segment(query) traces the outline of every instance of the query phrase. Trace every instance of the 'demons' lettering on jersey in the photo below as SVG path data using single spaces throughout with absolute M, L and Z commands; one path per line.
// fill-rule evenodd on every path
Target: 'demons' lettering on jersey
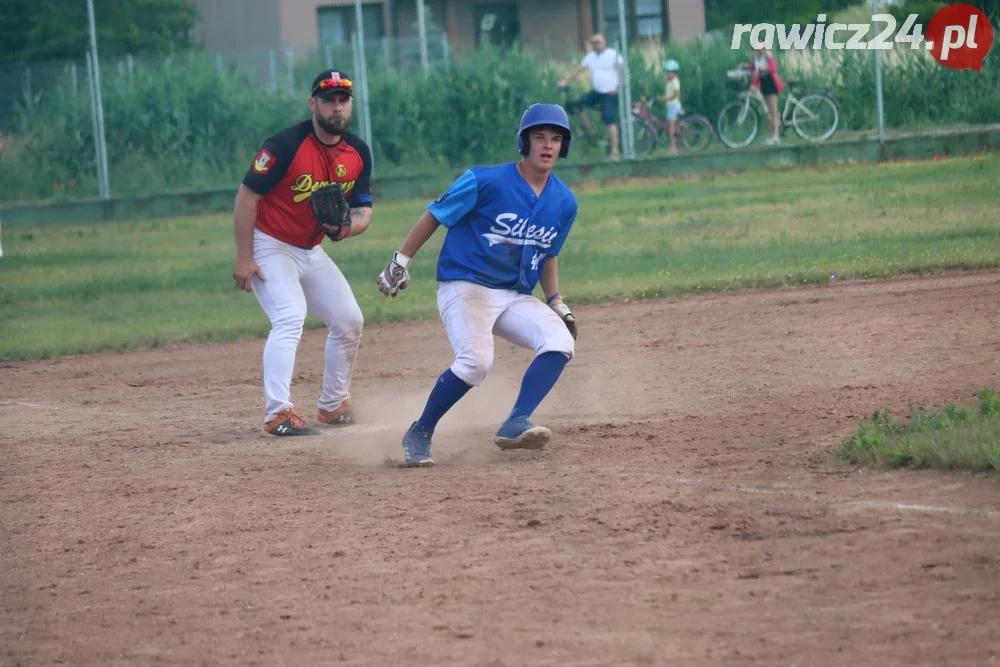
M 300 203 L 310 198 L 315 191 L 332 183 L 327 180 L 314 180 L 312 174 L 307 173 L 299 176 L 290 186 L 291 191 L 299 193 L 292 197 L 293 202 Z M 355 179 L 341 184 L 345 194 L 349 197 L 355 185 Z

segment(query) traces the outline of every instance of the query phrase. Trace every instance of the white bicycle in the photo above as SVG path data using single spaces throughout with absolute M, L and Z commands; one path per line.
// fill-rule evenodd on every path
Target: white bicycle
M 809 91 L 797 97 L 791 91 L 799 82 L 794 79 L 787 79 L 789 90 L 781 116 L 779 130 L 782 135 L 790 124 L 800 138 L 810 142 L 822 142 L 830 138 L 837 130 L 840 120 L 839 106 L 835 99 L 823 91 Z M 750 86 L 750 73 L 748 69 L 741 68 L 727 73 L 730 85 L 740 90 L 739 99 L 726 105 L 719 114 L 717 131 L 722 142 L 732 148 L 744 147 L 753 142 L 759 132 L 761 116 L 767 117 L 768 113 L 763 96 L 759 90 Z

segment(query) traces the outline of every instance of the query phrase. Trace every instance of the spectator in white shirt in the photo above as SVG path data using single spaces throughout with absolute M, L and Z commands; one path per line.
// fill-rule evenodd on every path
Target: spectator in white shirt
M 599 107 L 601 114 L 601 121 L 607 128 L 611 159 L 620 160 L 619 144 L 618 113 L 618 89 L 624 78 L 624 59 L 614 48 L 608 48 L 604 36 L 598 33 L 592 36 L 590 43 L 592 49 L 582 60 L 580 65 L 568 74 L 559 82 L 558 87 L 562 88 L 589 68 L 592 74 L 592 89 L 566 108 L 569 113 L 574 114 L 582 108 Z M 585 114 L 580 114 L 580 120 L 589 132 L 591 128 Z

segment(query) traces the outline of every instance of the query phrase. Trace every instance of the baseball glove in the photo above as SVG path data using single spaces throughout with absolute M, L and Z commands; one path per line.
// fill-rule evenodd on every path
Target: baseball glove
M 319 230 L 336 243 L 346 237 L 350 230 L 351 225 L 350 208 L 340 183 L 333 183 L 322 187 L 313 192 L 310 198 L 310 206 Z

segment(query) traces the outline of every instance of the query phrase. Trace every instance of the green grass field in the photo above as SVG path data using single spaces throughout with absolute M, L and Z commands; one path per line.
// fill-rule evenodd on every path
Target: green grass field
M 937 410 L 924 406 L 912 410 L 903 424 L 887 411 L 877 411 L 861 422 L 855 434 L 841 441 L 838 456 L 843 461 L 886 467 L 902 467 L 960 469 L 978 472 L 1000 472 L 1000 399 L 991 387 L 986 387 L 977 392 L 979 404 L 976 409 L 947 404 Z
M 831 278 L 882 277 L 900 273 L 1000 265 L 1000 225 L 997 221 L 1000 156 L 819 169 L 732 174 L 666 181 L 622 184 L 579 190 L 580 215 L 561 257 L 561 288 L 570 306 L 623 297 L 644 298 L 695 291 L 827 281 Z M 269 325 L 252 295 L 235 289 L 231 276 L 234 253 L 230 215 L 68 227 L 3 229 L 0 265 L 0 359 L 16 360 L 198 340 L 222 340 L 265 335 Z M 379 295 L 373 281 L 427 202 L 377 203 L 373 226 L 364 236 L 327 248 L 350 280 L 369 324 L 436 316 L 434 267 L 443 234 L 440 230 L 411 265 L 412 286 L 393 302 Z M 311 316 L 307 325 L 320 326 Z

